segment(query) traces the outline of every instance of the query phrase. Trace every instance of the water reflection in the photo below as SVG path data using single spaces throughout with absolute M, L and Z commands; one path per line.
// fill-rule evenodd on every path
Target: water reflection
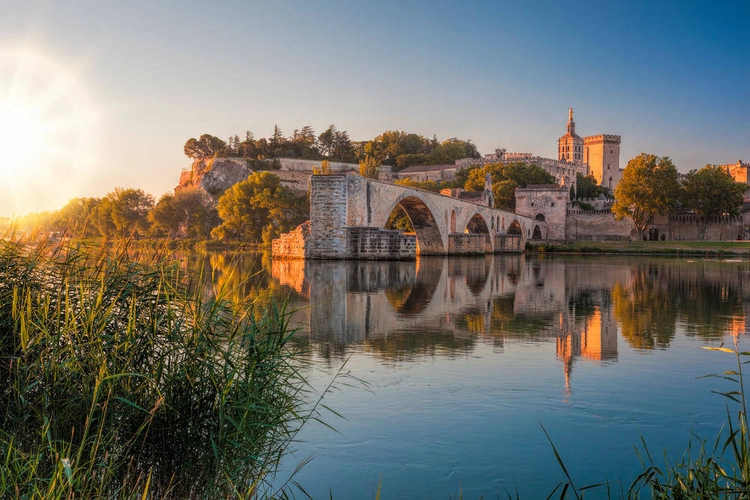
M 678 330 L 705 340 L 719 340 L 725 333 L 746 333 L 750 264 L 746 262 L 690 261 L 676 259 L 631 257 L 528 257 L 521 255 L 503 255 L 474 258 L 424 258 L 414 262 L 314 261 L 272 261 L 267 254 L 218 253 L 206 252 L 181 257 L 192 270 L 202 269 L 203 285 L 208 290 L 225 289 L 238 299 L 289 301 L 295 311 L 292 322 L 301 325 L 306 340 L 321 358 L 337 363 L 352 352 L 365 351 L 386 362 L 402 362 L 429 356 L 466 356 L 481 342 L 502 350 L 508 342 L 552 342 L 568 382 L 577 359 L 609 364 L 618 360 L 618 338 L 635 350 L 668 349 Z
M 553 342 L 567 380 L 577 359 L 608 363 L 618 361 L 618 334 L 635 350 L 662 349 L 669 347 L 679 326 L 689 335 L 713 341 L 728 332 L 744 332 L 748 298 L 745 293 L 750 273 L 748 263 L 624 257 L 528 257 L 516 255 L 458 259 L 424 258 L 414 262 L 273 261 L 272 273 L 279 283 L 290 286 L 310 302 L 304 318 L 310 342 L 324 359 L 344 358 L 352 350 L 366 350 L 381 359 L 396 362 L 427 356 L 460 356 L 468 354 L 478 342 L 490 343 L 501 350 L 507 342 Z

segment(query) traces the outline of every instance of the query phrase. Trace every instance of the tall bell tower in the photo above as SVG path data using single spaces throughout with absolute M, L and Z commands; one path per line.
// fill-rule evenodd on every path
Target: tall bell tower
M 558 139 L 558 159 L 579 165 L 583 165 L 583 139 L 575 133 L 575 123 L 573 117 L 573 110 L 572 106 L 569 110 L 569 118 L 567 124 L 567 132 Z

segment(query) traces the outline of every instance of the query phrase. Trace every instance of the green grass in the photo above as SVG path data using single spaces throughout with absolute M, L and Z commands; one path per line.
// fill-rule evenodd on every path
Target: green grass
M 228 291 L 192 286 L 178 268 L 155 261 L 146 265 L 129 258 L 126 249 L 101 251 L 82 248 L 26 248 L 16 242 L 0 241 L 0 498 L 195 498 L 285 496 L 289 491 L 271 491 L 271 482 L 279 462 L 302 424 L 318 415 L 318 406 L 309 407 L 307 387 L 298 367 L 285 315 L 272 305 L 238 304 L 227 299 Z
M 685 255 L 750 255 L 750 242 L 745 241 L 616 241 L 589 241 L 584 242 L 527 244 L 527 251 L 545 253 L 611 253 L 644 254 Z

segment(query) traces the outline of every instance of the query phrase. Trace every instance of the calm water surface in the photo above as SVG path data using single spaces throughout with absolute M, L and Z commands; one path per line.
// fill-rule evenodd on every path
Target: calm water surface
M 699 377 L 735 368 L 733 356 L 701 349 L 744 337 L 750 301 L 750 262 L 621 257 L 554 257 L 496 256 L 466 259 L 422 259 L 417 262 L 316 262 L 255 260 L 253 266 L 267 268 L 261 289 L 278 297 L 289 295 L 301 342 L 310 343 L 310 380 L 321 391 L 341 368 L 364 384 L 345 377 L 337 379 L 323 401 L 343 416 L 327 415 L 325 419 L 335 430 L 313 423 L 304 428 L 279 477 L 287 477 L 300 461 L 313 457 L 294 477 L 313 498 L 373 498 L 379 484 L 382 498 L 448 498 L 462 492 L 465 499 L 519 493 L 522 498 L 545 498 L 564 477 L 542 428 L 550 434 L 577 486 L 609 480 L 626 489 L 642 469 L 635 449 L 644 438 L 660 466 L 665 452 L 675 460 L 686 450 L 691 430 L 713 442 L 726 418 L 725 401 L 710 391 L 730 388 L 719 379 Z M 588 498 L 607 497 L 604 490 L 599 493 Z

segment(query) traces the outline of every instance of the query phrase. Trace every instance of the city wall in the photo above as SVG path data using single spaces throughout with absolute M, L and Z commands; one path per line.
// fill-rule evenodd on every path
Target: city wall
M 633 230 L 632 222 L 630 219 L 616 220 L 614 214 L 609 210 L 597 210 L 589 211 L 578 209 L 568 209 L 565 223 L 565 229 L 566 239 L 580 241 L 630 240 Z

